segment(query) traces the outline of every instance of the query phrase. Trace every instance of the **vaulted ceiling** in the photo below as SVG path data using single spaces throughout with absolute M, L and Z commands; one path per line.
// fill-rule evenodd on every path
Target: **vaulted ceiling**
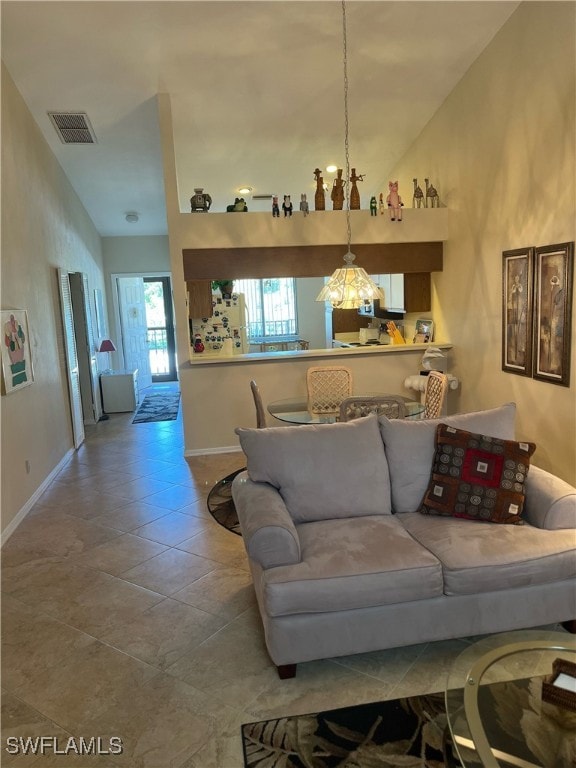
M 224 211 L 246 185 L 253 191 L 244 195 L 250 211 L 268 210 L 271 202 L 254 200 L 251 195 L 290 194 L 296 209 L 302 192 L 313 200 L 315 168 L 344 164 L 342 4 L 334 0 L 209 1 L 141 2 L 24 2 L 13 0 L 2 3 L 2 58 L 37 123 L 102 236 L 166 234 L 166 217 L 156 93 L 169 93 L 172 105 L 177 170 L 181 211 L 187 211 L 195 187 L 203 187 L 213 198 L 212 211 Z M 349 0 L 347 9 L 351 165 L 366 176 L 360 190 L 364 200 L 386 188 L 389 172 L 471 65 L 517 6 L 517 2 L 402 1 L 398 2 Z M 48 117 L 48 111 L 86 112 L 97 139 L 93 145 L 63 145 Z M 138 222 L 126 223 L 126 212 L 138 212 Z M 427 175 L 428 169 L 420 168 L 414 174 Z M 329 185 L 333 175 L 324 173 Z

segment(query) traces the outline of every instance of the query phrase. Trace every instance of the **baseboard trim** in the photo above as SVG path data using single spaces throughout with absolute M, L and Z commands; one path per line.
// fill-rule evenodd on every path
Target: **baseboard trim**
M 237 453 L 243 451 L 239 445 L 234 445 L 232 446 L 226 446 L 215 448 L 186 449 L 185 448 L 184 455 L 186 457 L 190 457 L 202 455 L 214 454 L 233 453 Z
M 1 533 L 0 538 L 0 546 L 3 546 L 24 519 L 28 513 L 56 476 L 68 462 L 75 452 L 75 449 L 69 449 L 66 454 L 40 485 L 33 494 Z

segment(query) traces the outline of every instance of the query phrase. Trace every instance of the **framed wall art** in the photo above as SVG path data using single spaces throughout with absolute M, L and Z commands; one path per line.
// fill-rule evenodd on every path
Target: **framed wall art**
M 535 248 L 535 290 L 534 295 L 533 378 L 569 387 L 570 375 L 570 355 L 572 292 L 574 249 L 574 242 L 566 243 Z
M 2 372 L 2 393 L 7 394 L 32 384 L 33 380 L 33 373 L 29 337 L 27 310 L 15 309 L 0 311 L 3 334 L 1 354 Z
M 534 248 L 503 251 L 502 335 L 502 370 L 525 376 L 532 376 L 532 356 L 533 274 Z

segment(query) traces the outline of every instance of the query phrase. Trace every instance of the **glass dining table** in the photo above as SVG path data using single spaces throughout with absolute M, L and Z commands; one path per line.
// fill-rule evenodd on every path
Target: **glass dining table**
M 289 398 L 269 402 L 267 408 L 269 413 L 275 418 L 281 421 L 293 424 L 313 424 L 334 423 L 339 420 L 338 414 L 331 413 L 321 414 L 313 413 L 308 410 L 308 403 L 306 398 Z M 424 411 L 425 405 L 419 401 L 413 400 L 404 396 L 400 396 L 404 403 L 406 408 L 406 419 L 418 419 Z M 365 394 L 361 396 L 385 396 L 386 393 L 371 393 L 368 395 Z

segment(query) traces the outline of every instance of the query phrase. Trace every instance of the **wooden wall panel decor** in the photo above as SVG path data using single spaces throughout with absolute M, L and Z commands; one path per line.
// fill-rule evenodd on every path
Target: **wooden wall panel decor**
M 211 280 L 190 280 L 186 282 L 188 294 L 189 306 L 189 318 L 195 318 L 210 317 L 213 311 L 212 304 Z
M 183 249 L 184 276 L 186 281 L 205 279 L 211 280 L 226 279 L 281 277 L 318 277 L 329 276 L 337 267 L 342 266 L 346 245 L 333 245 L 233 248 Z M 443 270 L 443 242 L 417 242 L 411 243 L 355 244 L 353 248 L 358 263 L 370 274 L 428 273 Z

